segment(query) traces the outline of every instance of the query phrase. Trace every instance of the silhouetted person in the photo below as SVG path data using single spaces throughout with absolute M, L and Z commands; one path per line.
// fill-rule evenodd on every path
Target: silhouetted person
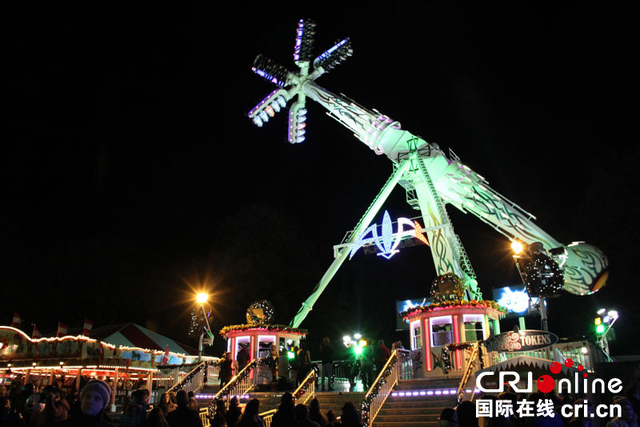
M 291 393 L 285 392 L 281 398 L 281 402 L 276 413 L 274 415 L 272 419 L 271 426 L 274 427 L 282 427 L 293 426 L 297 425 L 297 422 L 294 409 L 295 408 L 295 404 Z
M 232 376 L 232 368 L 233 360 L 232 360 L 229 352 L 225 352 L 222 357 L 219 361 L 219 371 L 220 387 L 221 389 L 231 380 Z
M 333 373 L 333 361 L 334 349 L 330 341 L 329 337 L 324 337 L 321 347 L 322 378 L 321 379 L 321 390 L 324 391 L 327 389 L 331 392 L 333 389 L 332 381 Z M 327 386 L 325 389 L 325 377 L 327 380 Z
M 6 396 L 0 396 L 0 426 L 7 427 L 25 427 L 26 425 L 24 420 L 21 415 L 17 412 L 12 410 L 11 405 L 10 399 Z
M 299 404 L 295 406 L 295 412 L 296 418 L 298 422 L 297 426 L 310 427 L 320 427 L 318 423 L 310 420 L 308 413 L 308 408 L 303 404 Z
M 361 427 L 362 423 L 359 415 L 355 406 L 352 401 L 348 401 L 344 403 L 341 409 L 342 413 L 341 418 L 341 427 Z
M 249 350 L 248 350 L 246 345 L 243 345 L 238 352 L 236 359 L 238 363 L 238 370 L 241 371 L 247 365 L 250 360 L 250 355 Z
M 259 415 L 259 400 L 254 398 L 248 402 L 246 406 L 242 415 L 238 421 L 235 427 L 264 427 L 265 425 L 263 420 Z
M 150 395 L 148 389 L 138 389 L 133 392 L 130 400 L 127 404 L 120 418 L 119 423 L 120 427 L 139 427 L 145 425 L 147 421 L 149 408 L 150 408 Z
M 326 416 L 327 420 L 327 427 L 336 427 L 340 425 L 340 423 L 337 419 L 337 417 L 332 409 L 331 409 L 327 412 Z
M 169 413 L 166 418 L 171 427 L 204 427 L 198 413 L 189 407 L 189 400 L 188 393 L 184 390 L 179 390 L 176 395 L 177 399 L 177 409 Z
M 229 427 L 234 427 L 238 421 L 238 420 L 242 414 L 237 397 L 233 397 L 230 401 L 229 408 L 225 415 L 225 418 Z
M 444 427 L 454 427 L 458 425 L 457 414 L 454 408 L 450 407 L 447 407 L 442 410 L 438 419 L 439 423 L 439 426 Z
M 224 400 L 217 400 L 215 406 L 215 414 L 212 419 L 210 425 L 212 427 L 223 427 L 227 426 L 226 415 L 226 409 Z
M 475 414 L 475 404 L 469 401 L 463 401 L 457 406 L 456 410 L 458 419 L 458 427 L 478 427 L 478 422 L 477 418 Z
M 309 419 L 318 423 L 322 427 L 327 427 L 327 420 L 325 416 L 321 413 L 320 409 L 320 405 L 318 399 L 314 398 L 310 403 L 309 408 Z

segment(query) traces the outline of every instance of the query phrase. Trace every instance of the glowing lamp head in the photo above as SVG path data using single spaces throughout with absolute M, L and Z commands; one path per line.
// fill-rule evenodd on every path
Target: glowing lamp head
M 361 346 L 360 345 L 356 345 L 354 348 L 354 352 L 357 356 L 361 355 L 363 350 Z
M 515 254 L 518 255 L 522 252 L 524 248 L 521 242 L 515 241 L 515 240 L 511 243 L 511 247 Z
M 289 360 L 293 360 L 295 357 L 295 353 L 292 351 L 288 351 L 287 353 L 287 357 Z
M 204 293 L 198 293 L 196 299 L 197 303 L 201 304 L 205 304 L 208 300 L 208 294 Z

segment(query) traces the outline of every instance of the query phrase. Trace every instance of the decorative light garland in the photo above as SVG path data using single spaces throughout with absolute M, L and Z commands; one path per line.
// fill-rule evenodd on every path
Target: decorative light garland
M 249 376 L 252 370 L 259 365 L 271 366 L 274 362 L 272 358 L 268 357 L 267 358 L 255 359 L 253 360 L 228 383 L 216 395 L 209 404 L 209 413 L 212 418 L 215 414 L 215 410 L 218 401 L 223 401 L 231 395 L 236 390 L 236 386 Z M 223 391 L 225 393 L 219 393 Z
M 218 362 L 211 362 L 213 363 L 203 362 L 198 368 L 193 370 L 186 375 L 180 382 L 172 387 L 173 390 L 176 391 L 183 389 L 187 384 L 191 383 L 192 379 L 199 373 L 204 369 L 204 378 L 203 383 L 207 383 L 207 376 L 208 372 L 207 365 L 210 364 L 214 365 L 214 366 L 218 364 Z
M 434 303 L 427 306 L 415 306 L 401 313 L 400 314 L 404 320 L 409 320 L 423 313 L 436 310 L 436 309 L 449 308 L 489 308 L 494 309 L 504 314 L 507 314 L 507 309 L 501 306 L 494 301 L 488 300 L 449 300 L 444 302 Z
M 394 356 L 387 365 L 380 380 L 375 383 L 365 397 L 361 405 L 361 414 L 363 425 L 369 425 L 369 421 L 371 416 L 370 407 L 374 400 L 378 395 L 383 385 L 387 382 L 386 380 L 390 374 L 391 374 L 397 363 L 397 356 Z
M 561 292 L 564 282 L 563 272 L 554 260 L 543 254 L 538 254 L 533 257 L 533 261 L 525 267 L 525 278 L 527 291 L 531 297 L 539 296 L 546 297 L 556 295 Z
M 243 331 L 260 328 L 266 331 L 273 332 L 283 332 L 294 333 L 304 335 L 307 333 L 307 329 L 302 329 L 292 328 L 285 325 L 259 325 L 243 324 L 241 325 L 232 325 L 223 327 L 219 332 L 221 336 L 225 337 L 230 332 L 239 331 Z

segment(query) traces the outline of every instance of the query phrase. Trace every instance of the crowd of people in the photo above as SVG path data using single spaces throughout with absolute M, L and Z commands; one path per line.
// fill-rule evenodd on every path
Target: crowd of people
M 150 392 L 143 387 L 132 390 L 132 384 L 125 388 L 125 384 L 118 384 L 126 389 L 128 395 L 121 413 L 107 415 L 107 407 L 113 403 L 112 392 L 113 384 L 97 379 L 83 378 L 81 391 L 77 392 L 74 387 L 67 387 L 63 384 L 45 386 L 41 389 L 30 384 L 8 390 L 0 385 L 0 427 L 44 427 L 89 426 L 106 427 L 115 424 L 125 427 L 157 426 L 164 427 L 186 426 L 202 427 L 199 412 L 199 405 L 193 396 L 183 390 L 163 394 L 158 403 L 152 406 Z M 354 404 L 348 401 L 343 407 L 340 418 L 332 411 L 321 413 L 317 399 L 308 406 L 295 404 L 290 393 L 285 393 L 273 425 L 298 425 L 343 426 L 360 425 L 359 416 Z M 391 353 L 380 339 L 377 345 L 369 345 L 363 353 L 354 359 L 350 373 L 352 377 L 360 376 L 366 388 L 372 384 L 374 368 L 379 372 Z M 229 426 L 259 425 L 259 401 L 253 399 L 241 410 L 237 400 L 232 400 L 229 409 L 218 407 L 211 424 Z M 289 361 L 290 386 L 298 386 L 313 367 L 311 360 L 311 353 L 304 340 L 299 347 L 290 349 L 294 355 Z M 335 350 L 327 336 L 323 341 L 319 351 L 321 360 L 319 390 L 333 390 Z M 241 348 L 235 362 L 227 352 L 221 359 L 220 381 L 223 386 L 250 361 L 247 348 Z M 277 364 L 273 363 L 274 378 L 278 378 Z
M 271 372 L 271 390 L 290 390 L 299 386 L 311 370 L 316 370 L 318 377 L 318 391 L 333 391 L 336 366 L 336 361 L 340 363 L 340 373 L 348 379 L 353 391 L 359 378 L 362 382 L 364 389 L 368 389 L 391 355 L 391 350 L 385 345 L 383 340 L 378 340 L 375 344 L 369 339 L 360 354 L 350 351 L 346 361 L 337 361 L 336 357 L 338 352 L 332 344 L 329 337 L 325 337 L 318 349 L 319 363 L 312 361 L 312 355 L 308 344 L 304 341 L 280 351 L 273 344 L 270 352 L 261 357 L 261 368 L 268 367 Z M 251 358 L 246 344 L 240 344 L 234 361 L 230 351 L 225 351 L 218 360 L 220 389 L 224 386 L 250 362 Z M 393 349 L 402 347 L 400 342 L 393 344 Z
M 107 408 L 111 403 L 112 386 L 103 380 L 91 379 L 84 385 L 79 394 L 67 393 L 57 386 L 49 385 L 40 390 L 29 384 L 7 390 L 4 386 L 0 386 L 0 427 L 109 427 L 115 424 L 124 427 L 202 427 L 199 411 L 199 405 L 194 395 L 183 390 L 163 394 L 158 404 L 152 407 L 150 403 L 150 394 L 148 389 L 142 388 L 133 391 L 127 401 L 121 413 L 117 415 L 107 414 Z
M 463 401 L 455 407 L 442 408 L 439 418 L 439 426 L 444 427 L 584 427 L 592 426 L 615 427 L 639 427 L 640 411 L 640 389 L 636 386 L 628 386 L 624 396 L 618 396 L 613 399 L 613 404 L 621 406 L 621 414 L 612 418 L 597 418 L 593 410 L 593 403 L 584 398 L 559 397 L 552 392 L 546 394 L 535 392 L 528 395 L 507 391 L 497 395 L 491 394 L 484 395 L 478 399 L 493 402 L 499 401 L 508 402 L 511 409 L 500 414 L 493 413 L 490 417 L 478 413 L 476 405 L 480 402 Z M 525 417 L 517 409 L 526 401 L 531 402 L 532 411 Z M 564 412 L 572 415 L 564 417 L 562 407 L 566 405 L 570 405 L 573 410 Z M 535 410 L 545 406 L 549 401 L 550 405 L 544 411 Z M 587 407 L 586 416 L 583 408 Z
M 271 421 L 271 427 L 294 427 L 298 426 L 315 427 L 358 427 L 362 426 L 359 413 L 353 402 L 347 400 L 341 408 L 341 415 L 338 417 L 333 410 L 328 410 L 325 414 L 321 411 L 318 399 L 313 399 L 308 406 L 304 404 L 296 404 L 291 393 L 285 392 L 281 398 L 281 402 Z M 217 401 L 215 414 L 211 422 L 211 427 L 261 427 L 266 424 L 260 415 L 260 400 L 255 398 L 250 400 L 241 411 L 237 400 L 234 396 L 230 402 L 230 408 L 226 409 L 223 401 Z

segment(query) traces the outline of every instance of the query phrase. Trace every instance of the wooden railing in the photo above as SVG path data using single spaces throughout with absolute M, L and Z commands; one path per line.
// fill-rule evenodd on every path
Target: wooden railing
M 407 372 L 411 373 L 411 368 L 407 369 L 407 365 L 411 363 L 410 351 L 395 349 L 379 373 L 376 379 L 366 395 L 361 405 L 362 422 L 364 426 L 370 426 L 373 422 L 385 402 L 398 382 L 402 378 L 407 378 Z

